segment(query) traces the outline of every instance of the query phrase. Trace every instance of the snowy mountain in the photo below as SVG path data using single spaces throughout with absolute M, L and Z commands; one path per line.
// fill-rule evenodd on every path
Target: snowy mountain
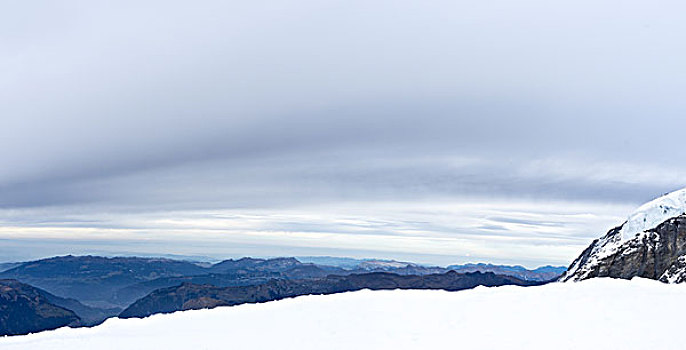
M 559 281 L 578 281 L 595 277 L 609 277 L 629 279 L 636 276 L 658 280 L 669 283 L 678 283 L 686 281 L 686 188 L 665 195 L 643 205 L 628 217 L 627 221 L 620 226 L 612 229 L 604 236 L 593 241 L 570 266 L 567 272 L 560 277 Z
M 681 318 L 686 312 L 686 285 L 669 285 L 645 279 L 623 280 L 599 278 L 576 283 L 554 283 L 536 287 L 507 286 L 490 288 L 482 287 L 457 293 L 431 290 L 360 291 L 333 295 L 306 296 L 260 304 L 246 304 L 241 306 L 180 312 L 139 319 L 110 319 L 98 327 L 77 329 L 65 328 L 31 335 L 0 338 L 0 348 L 5 350 L 44 349 L 129 349 L 260 349 L 395 349 L 534 349 L 683 349 Z

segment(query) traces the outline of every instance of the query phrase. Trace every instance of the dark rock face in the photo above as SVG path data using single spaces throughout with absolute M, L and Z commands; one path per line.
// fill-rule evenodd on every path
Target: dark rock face
M 560 277 L 560 281 L 577 281 L 597 277 L 607 277 L 627 279 L 638 277 L 660 280 L 664 282 L 678 283 L 686 279 L 684 275 L 686 264 L 684 257 L 686 253 L 686 214 L 667 220 L 655 228 L 644 232 L 631 239 L 621 242 L 618 237 L 621 227 L 610 230 L 607 235 L 593 242 L 572 264 L 567 272 Z
M 33 287 L 14 280 L 0 280 L 0 335 L 18 335 L 59 328 L 66 326 L 74 326 L 79 325 L 81 320 L 74 312 L 53 304 L 48 299 L 44 294 L 45 292 Z
M 207 285 L 185 284 L 175 287 L 160 289 L 137 301 L 120 314 L 121 318 L 144 317 L 154 314 L 185 310 L 264 302 L 302 295 L 321 294 L 330 294 L 367 289 L 377 290 L 386 289 L 438 289 L 454 291 L 472 288 L 480 285 L 489 286 L 512 285 L 541 285 L 541 282 L 524 281 L 513 277 L 496 275 L 492 273 L 475 273 L 459 274 L 452 271 L 444 274 L 426 275 L 401 275 L 383 272 L 341 276 L 333 275 L 320 279 L 298 280 L 274 280 L 258 285 L 238 287 L 219 287 Z

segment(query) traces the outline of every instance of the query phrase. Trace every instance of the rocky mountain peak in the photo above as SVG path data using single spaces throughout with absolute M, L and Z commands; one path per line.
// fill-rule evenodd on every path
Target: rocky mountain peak
M 629 216 L 628 220 L 620 226 L 612 229 L 604 236 L 593 241 L 570 266 L 567 272 L 560 277 L 559 281 L 578 281 L 595 277 L 609 277 L 629 279 L 637 276 L 659 280 L 668 283 L 679 283 L 686 280 L 686 188 L 665 195 L 645 204 Z

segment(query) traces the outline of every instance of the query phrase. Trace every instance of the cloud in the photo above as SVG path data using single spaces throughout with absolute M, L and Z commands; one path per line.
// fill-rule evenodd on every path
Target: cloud
M 681 16 L 685 5 L 673 1 L 657 4 L 632 1 L 553 3 L 540 0 L 475 2 L 359 1 L 230 2 L 206 0 L 192 6 L 180 1 L 132 2 L 69 1 L 7 4 L 0 14 L 0 101 L 2 120 L 0 131 L 0 214 L 6 229 L 53 228 L 67 238 L 75 234 L 57 228 L 120 229 L 145 234 L 151 212 L 168 216 L 245 209 L 261 218 L 265 212 L 303 208 L 315 216 L 331 205 L 354 202 L 369 213 L 359 223 L 344 222 L 267 220 L 270 231 L 348 234 L 355 238 L 342 244 L 348 253 L 371 244 L 370 236 L 390 237 L 387 248 L 397 255 L 412 254 L 414 244 L 392 240 L 408 233 L 428 241 L 420 254 L 451 255 L 441 245 L 416 232 L 446 232 L 485 239 L 472 250 L 448 245 L 474 257 L 515 255 L 519 245 L 504 245 L 504 238 L 527 239 L 532 248 L 560 239 L 559 233 L 580 223 L 564 216 L 559 220 L 536 216 L 551 202 L 577 203 L 592 209 L 611 205 L 604 217 L 622 217 L 622 210 L 684 185 L 686 167 L 681 158 L 682 140 L 674 130 L 686 128 L 683 63 L 686 51 L 675 45 L 686 28 Z M 501 215 L 431 214 L 407 203 L 467 202 L 492 208 L 507 202 L 519 203 L 522 210 Z M 375 208 L 391 201 L 424 213 L 407 217 L 375 218 Z M 570 236 L 587 240 L 611 222 L 585 217 L 586 226 Z M 538 252 L 540 259 L 568 259 L 570 254 Z M 260 246 L 293 246 L 298 237 Z M 447 221 L 479 221 L 468 229 Z M 205 235 L 186 226 L 187 238 Z M 523 226 L 536 229 L 535 241 Z
M 0 218 L 0 239 L 6 240 L 15 252 L 8 256 L 24 255 L 34 258 L 62 251 L 71 246 L 76 252 L 127 253 L 201 255 L 218 259 L 240 255 L 273 256 L 287 252 L 291 255 L 344 255 L 360 257 L 415 257 L 411 260 L 443 265 L 484 260 L 506 263 L 519 263 L 536 266 L 548 263 L 565 264 L 599 232 L 587 232 L 589 227 L 607 227 L 622 219 L 613 215 L 625 207 L 561 202 L 535 203 L 511 200 L 500 202 L 487 199 L 456 201 L 411 201 L 339 202 L 326 205 L 265 209 L 195 210 L 147 212 L 105 212 L 91 208 L 70 209 L 68 213 L 47 218 L 43 215 L 51 210 L 24 209 L 15 211 L 13 216 L 5 212 Z M 564 224 L 559 227 L 540 225 L 485 227 L 483 223 L 494 217 L 516 217 L 525 212 L 533 221 L 545 218 Z M 596 215 L 585 214 L 585 210 L 594 211 Z
M 551 222 L 543 221 L 529 220 L 517 218 L 501 217 L 490 217 L 486 220 L 504 223 L 518 224 L 530 226 L 542 226 L 559 227 L 563 226 L 563 222 Z

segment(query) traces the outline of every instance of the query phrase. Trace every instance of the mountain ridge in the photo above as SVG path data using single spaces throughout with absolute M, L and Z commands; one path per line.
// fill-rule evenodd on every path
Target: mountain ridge
M 343 274 L 377 272 L 385 271 L 408 275 L 419 275 L 444 273 L 453 269 L 459 272 L 491 271 L 497 274 L 511 275 L 522 279 L 542 281 L 553 279 L 549 273 L 527 270 L 522 268 L 499 265 L 484 264 L 474 268 L 465 268 L 461 265 L 452 265 L 447 268 L 389 260 L 373 259 L 323 258 L 331 264 L 341 263 L 347 267 L 301 262 L 296 258 L 286 257 L 265 259 L 248 257 L 224 260 L 211 265 L 165 258 L 134 257 L 128 256 L 119 257 L 81 256 L 66 255 L 21 263 L 8 270 L 0 272 L 0 278 L 8 278 L 17 280 L 45 290 L 57 296 L 75 299 L 88 306 L 105 309 L 126 307 L 137 299 L 156 289 L 180 284 L 184 282 L 197 282 L 213 284 L 220 286 L 242 285 L 263 283 L 270 278 L 300 279 L 305 278 L 320 278 L 330 274 Z
M 402 275 L 386 272 L 376 272 L 364 274 L 352 274 L 343 276 L 331 275 L 321 279 L 297 280 L 271 280 L 263 284 L 239 287 L 218 287 L 210 285 L 200 285 L 185 283 L 179 286 L 159 289 L 138 300 L 119 314 L 119 318 L 145 317 L 155 314 L 186 310 L 238 305 L 246 303 L 259 303 L 303 295 L 322 294 L 333 294 L 364 289 L 380 290 L 387 289 L 440 289 L 450 291 L 469 289 L 480 285 L 487 286 L 515 285 L 524 286 L 542 285 L 546 282 L 525 281 L 511 276 L 497 275 L 491 272 L 483 273 L 478 272 L 461 274 L 454 271 L 450 271 L 443 274 L 421 275 Z
M 53 304 L 42 290 L 14 280 L 0 279 L 0 335 L 19 335 L 68 326 L 77 326 L 81 324 L 81 319 L 72 311 L 60 306 Z

